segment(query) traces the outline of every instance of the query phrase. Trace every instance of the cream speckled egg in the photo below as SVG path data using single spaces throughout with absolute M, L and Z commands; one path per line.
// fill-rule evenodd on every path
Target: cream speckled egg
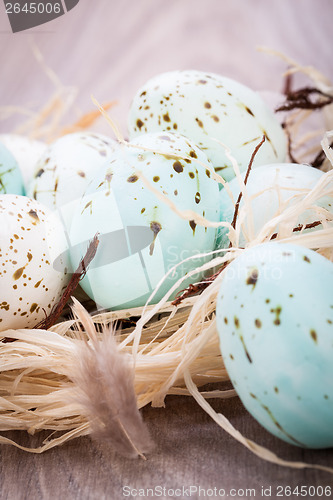
M 0 194 L 7 194 L 11 193 L 18 194 L 24 194 L 24 190 L 22 177 L 16 160 L 10 151 L 0 142 Z
M 23 196 L 6 194 L 0 196 L 0 332 L 10 328 L 27 328 L 32 327 L 45 318 L 51 311 L 53 306 L 57 304 L 69 279 L 68 271 L 69 267 L 68 257 L 66 251 L 66 240 L 63 226 L 55 214 L 38 202 Z
M 87 132 L 79 132 L 66 135 L 60 138 L 50 145 L 38 162 L 35 171 L 34 178 L 28 191 L 28 195 L 44 204 L 50 208 L 56 209 L 81 197 L 94 173 L 107 161 L 117 144 L 114 140 L 99 134 Z
M 8 149 L 12 153 L 16 160 L 20 169 L 23 179 L 25 190 L 27 190 L 31 181 L 32 180 L 36 165 L 39 159 L 48 146 L 41 141 L 31 139 L 27 137 L 15 134 L 0 134 L 0 140 Z
M 230 180 L 234 175 L 234 170 L 221 142 L 229 148 L 238 162 L 241 171 L 246 169 L 255 148 L 265 134 L 266 140 L 256 156 L 253 166 L 284 161 L 286 154 L 286 140 L 285 135 L 273 112 L 265 103 L 258 93 L 231 79 L 214 74 L 191 70 L 177 71 L 160 74 L 148 81 L 135 95 L 129 114 L 129 124 L 130 138 L 146 132 L 165 131 L 173 131 L 189 137 L 204 151 L 212 162 L 216 171 L 226 180 Z

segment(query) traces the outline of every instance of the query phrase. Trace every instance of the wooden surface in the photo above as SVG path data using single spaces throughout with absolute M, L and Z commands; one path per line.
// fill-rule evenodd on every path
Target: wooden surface
M 102 102 L 117 99 L 118 103 L 112 113 L 126 135 L 126 115 L 133 93 L 148 78 L 159 72 L 173 69 L 194 68 L 217 72 L 237 79 L 259 90 L 281 91 L 285 65 L 279 60 L 256 51 L 256 45 L 265 45 L 284 52 L 301 63 L 313 65 L 333 79 L 332 47 L 333 37 L 332 23 L 333 7 L 331 0 L 81 0 L 78 6 L 65 16 L 29 32 L 11 35 L 2 2 L 0 8 L 0 91 L 2 105 L 31 106 L 43 104 L 55 89 L 32 54 L 31 40 L 39 47 L 48 66 L 54 70 L 64 85 L 78 87 L 77 107 L 86 112 L 92 108 L 89 95 L 93 94 Z M 0 499 L 123 499 L 122 488 L 127 485 L 136 488 L 163 486 L 170 488 L 194 485 L 204 488 L 255 488 L 257 498 L 261 498 L 261 485 L 273 487 L 272 499 L 275 486 L 332 485 L 332 475 L 313 470 L 295 470 L 270 464 L 257 458 L 221 430 L 191 399 L 170 397 L 164 409 L 145 408 L 143 414 L 156 442 L 156 448 L 146 462 L 139 460 L 129 461 L 118 457 L 107 447 L 101 448 L 86 438 L 78 440 L 40 456 L 31 455 L 7 446 L 0 447 Z M 305 451 L 288 445 L 271 436 L 258 425 L 236 400 L 211 402 L 215 408 L 225 414 L 237 429 L 284 458 L 333 466 L 333 450 Z M 4 433 L 29 447 L 38 444 L 46 435 L 29 436 L 21 432 Z M 13 120 L 0 122 L 0 130 L 5 133 L 14 124 Z M 234 498 L 246 497 L 240 494 Z

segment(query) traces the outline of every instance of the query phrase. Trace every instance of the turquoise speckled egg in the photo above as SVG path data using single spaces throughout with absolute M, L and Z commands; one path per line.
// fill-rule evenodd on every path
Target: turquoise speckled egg
M 333 446 L 333 264 L 317 253 L 300 246 L 278 243 L 267 243 L 246 250 L 228 266 L 217 298 L 217 326 L 220 338 L 220 347 L 228 373 L 235 388 L 245 407 L 268 431 L 291 444 L 312 448 L 324 448 Z
M 144 305 L 161 280 L 175 265 L 192 256 L 214 250 L 216 228 L 202 226 L 189 219 L 183 219 L 152 192 L 139 175 L 140 170 L 150 185 L 169 200 L 181 211 L 190 210 L 212 221 L 218 222 L 218 183 L 211 179 L 208 159 L 202 151 L 186 138 L 175 134 L 158 133 L 143 135 L 129 145 L 117 149 L 107 163 L 99 171 L 82 199 L 73 219 L 70 234 L 72 263 L 75 268 L 85 253 L 88 241 L 98 232 L 100 241 L 97 253 L 81 285 L 91 298 L 99 305 L 105 308 L 126 308 Z M 153 302 L 159 300 L 183 276 L 208 260 L 202 257 L 189 260 L 179 265 L 165 280 L 155 296 Z M 191 278 L 191 283 L 199 280 L 202 275 L 197 274 Z M 182 283 L 181 288 L 185 287 L 187 283 Z
M 273 112 L 266 104 L 258 93 L 236 81 L 216 74 L 192 70 L 167 72 L 156 76 L 144 84 L 135 95 L 129 114 L 129 129 L 131 138 L 146 132 L 173 131 L 187 136 L 206 152 L 207 156 L 212 162 L 215 169 L 226 181 L 234 177 L 234 170 L 231 162 L 225 153 L 225 148 L 221 143 L 228 147 L 238 163 L 241 171 L 246 169 L 255 148 L 265 134 L 267 139 L 258 152 L 254 161 L 254 166 L 284 161 L 286 154 L 286 137 Z
M 0 142 L 0 194 L 13 194 L 24 195 L 24 189 L 22 176 L 16 160 L 10 151 Z
M 247 212 L 245 217 L 241 216 L 242 210 L 246 210 L 243 196 L 240 203 L 239 218 L 242 222 L 238 246 L 244 247 L 247 240 L 251 239 L 249 231 L 250 220 L 253 224 L 253 237 L 256 237 L 264 225 L 280 213 L 284 209 L 288 208 L 303 199 L 325 174 L 317 169 L 308 165 L 287 163 L 266 165 L 258 167 L 251 172 L 246 185 L 246 190 L 251 206 L 251 213 Z M 222 221 L 231 223 L 234 213 L 234 204 L 237 200 L 241 190 L 238 179 L 234 178 L 228 184 L 233 197 L 233 203 L 226 189 L 220 190 L 220 217 Z M 296 216 L 291 228 L 312 223 L 318 220 L 319 215 L 314 207 L 303 212 L 300 216 Z M 227 228 L 222 227 L 218 229 L 216 248 L 227 248 L 230 242 Z M 325 197 L 315 203 L 316 206 L 321 206 L 333 214 L 333 197 Z M 279 232 L 278 224 L 274 231 Z M 317 230 L 313 228 L 305 231 Z

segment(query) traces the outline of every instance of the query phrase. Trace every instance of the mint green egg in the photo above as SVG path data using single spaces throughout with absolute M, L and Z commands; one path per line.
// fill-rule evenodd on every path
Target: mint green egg
M 246 186 L 246 191 L 251 207 L 251 213 L 247 212 L 246 216 L 242 220 L 238 247 L 244 247 L 249 237 L 249 225 L 253 223 L 253 237 L 257 236 L 264 225 L 279 214 L 282 210 L 293 206 L 307 195 L 325 174 L 321 171 L 309 165 L 289 163 L 280 163 L 260 166 L 250 172 Z M 226 222 L 232 222 L 235 209 L 234 205 L 241 191 L 239 180 L 235 178 L 228 183 L 233 198 L 233 202 L 226 188 L 220 191 L 220 220 Z M 294 227 L 313 223 L 319 219 L 315 207 L 306 210 L 295 220 Z M 218 229 L 216 248 L 227 248 L 230 242 L 228 228 L 222 227 Z M 314 205 L 322 207 L 333 214 L 333 196 L 327 196 L 317 201 Z M 240 211 L 245 209 L 244 195 L 240 203 Z M 318 226 L 304 231 L 317 230 Z M 274 231 L 279 232 L 279 224 Z M 248 238 L 244 237 L 247 233 Z
M 256 420 L 274 435 L 289 443 L 306 448 L 324 448 L 333 446 L 333 264 L 317 253 L 300 246 L 272 242 L 260 245 L 246 250 L 228 266 L 218 295 L 216 317 L 222 355 L 230 378 L 244 405 Z
M 24 195 L 24 190 L 23 179 L 19 167 L 15 158 L 9 150 L 0 142 L 0 194 L 13 194 Z
M 105 165 L 97 173 L 75 211 L 70 230 L 71 254 L 74 269 L 87 250 L 87 243 L 98 232 L 100 241 L 96 256 L 81 284 L 88 295 L 101 307 L 118 309 L 143 306 L 154 291 L 152 302 L 157 302 L 184 276 L 206 262 L 211 257 L 197 256 L 213 251 L 217 229 L 198 224 L 194 219 L 196 214 L 216 223 L 219 219 L 218 200 L 218 183 L 213 180 L 208 167 L 213 168 L 206 156 L 198 147 L 183 136 L 167 133 L 155 133 L 141 136 L 128 145 L 118 147 Z M 202 277 L 202 273 L 196 273 L 180 285 L 181 290 L 190 282 L 198 282 Z M 177 211 L 190 213 L 189 218 L 183 218 Z M 171 202 L 176 211 L 164 201 L 159 196 Z M 160 284 L 167 273 L 167 278 Z

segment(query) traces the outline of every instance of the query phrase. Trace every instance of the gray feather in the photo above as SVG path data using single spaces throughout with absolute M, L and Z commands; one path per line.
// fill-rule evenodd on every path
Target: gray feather
M 99 339 L 91 317 L 76 300 L 72 310 L 79 320 L 84 331 L 88 334 L 89 342 L 81 340 L 78 344 L 76 368 L 72 378 L 78 388 L 76 401 L 81 405 L 83 413 L 89 420 L 92 432 L 92 437 L 102 442 L 112 445 L 119 453 L 128 457 L 134 457 L 141 456 L 152 449 L 152 441 L 138 409 L 134 385 L 134 371 L 130 357 L 120 351 L 112 331 L 105 331 Z

